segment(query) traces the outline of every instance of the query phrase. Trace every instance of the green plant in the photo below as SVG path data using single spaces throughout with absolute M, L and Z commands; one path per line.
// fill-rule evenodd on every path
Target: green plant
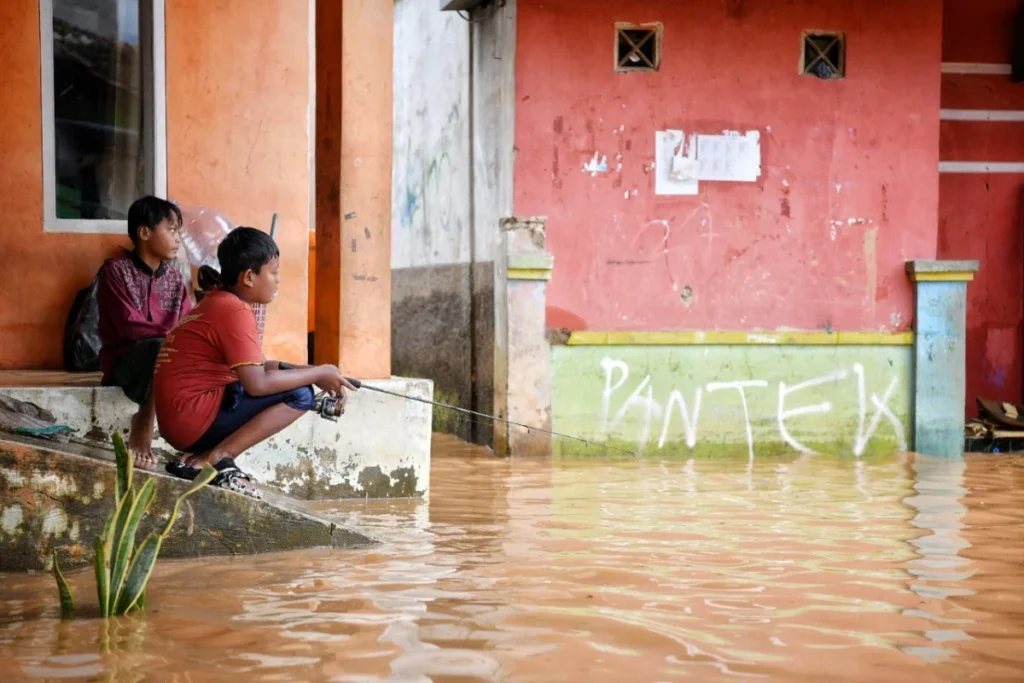
M 162 542 L 169 533 L 178 517 L 181 502 L 210 482 L 218 472 L 206 463 L 190 488 L 177 498 L 167 523 L 161 531 L 149 534 L 139 546 L 134 545 L 137 529 L 155 496 L 154 478 L 149 478 L 137 492 L 133 483 L 133 461 L 120 433 L 116 432 L 112 435 L 115 451 L 117 468 L 116 505 L 104 526 L 102 535 L 96 538 L 94 564 L 100 613 L 104 617 L 122 615 L 134 609 L 143 609 L 145 589 L 154 568 Z M 75 601 L 68 585 L 59 568 L 56 548 L 53 557 L 54 574 L 60 596 L 62 616 L 69 616 L 75 611 Z

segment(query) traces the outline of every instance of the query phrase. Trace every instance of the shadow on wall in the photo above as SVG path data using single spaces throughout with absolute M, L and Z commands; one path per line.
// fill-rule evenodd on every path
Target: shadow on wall
M 435 385 L 435 400 L 484 413 L 492 412 L 493 362 L 486 362 L 493 358 L 493 264 L 475 264 L 473 282 L 478 292 L 472 303 L 469 295 L 471 284 L 469 263 L 398 269 L 393 271 L 392 345 L 394 374 L 401 376 L 433 378 Z M 434 431 L 453 434 L 463 439 L 490 445 L 493 426 L 486 420 L 476 421 L 451 411 L 440 409 L 434 411 Z

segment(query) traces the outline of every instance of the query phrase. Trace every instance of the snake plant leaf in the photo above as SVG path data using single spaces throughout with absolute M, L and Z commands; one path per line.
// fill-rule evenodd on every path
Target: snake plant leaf
M 129 495 L 126 495 L 115 501 L 115 508 L 108 517 L 103 527 L 102 538 L 104 545 L 105 556 L 109 559 L 113 554 L 113 545 L 116 532 L 117 524 L 123 512 L 123 508 L 128 504 Z
M 112 568 L 110 583 L 110 599 L 112 607 L 117 603 L 122 592 L 125 575 L 135 548 L 135 541 L 137 529 L 143 516 L 147 511 L 155 495 L 155 486 L 154 481 L 151 477 L 144 484 L 137 495 L 130 496 L 132 504 L 127 514 L 125 525 L 121 532 L 120 538 L 115 540 L 114 553 L 111 560 Z
M 133 479 L 133 459 L 131 456 L 120 432 L 116 431 L 112 434 L 112 440 L 114 445 L 117 474 L 117 479 L 116 496 L 117 500 L 121 500 L 128 490 L 131 488 Z
M 101 616 L 105 618 L 110 616 L 109 589 L 109 583 L 110 565 L 105 550 L 105 543 L 103 538 L 97 537 L 95 543 L 94 567 L 96 579 L 98 600 Z
M 196 477 L 191 487 L 182 494 L 176 501 L 171 514 L 166 525 L 161 533 L 161 537 L 165 537 L 171 530 L 179 515 L 180 505 L 183 500 L 200 490 L 217 476 L 218 472 L 208 463 L 204 463 L 201 471 Z
M 62 618 L 70 617 L 75 612 L 75 602 L 69 586 L 59 567 L 57 549 L 53 549 L 53 570 L 59 593 L 60 599 Z
M 144 599 L 146 586 L 154 568 L 163 539 L 171 530 L 179 515 L 181 502 L 203 488 L 217 475 L 217 471 L 207 462 L 191 485 L 176 501 L 168 521 L 161 533 L 150 534 L 138 548 L 133 558 L 115 607 L 114 614 L 123 614 L 134 608 L 141 608 L 140 602 Z
M 112 610 L 118 589 L 118 585 L 113 580 L 113 569 L 116 565 L 118 549 L 121 545 L 125 530 L 136 500 L 134 488 L 129 488 L 117 507 L 117 515 L 111 527 L 110 534 L 104 541 L 105 556 L 108 564 L 109 598 L 110 602 L 108 606 Z
M 134 607 L 143 594 L 149 579 L 152 574 L 162 542 L 163 536 L 152 532 L 143 542 L 138 549 L 132 562 L 126 578 L 124 587 L 118 600 L 113 613 L 118 616 L 124 614 Z

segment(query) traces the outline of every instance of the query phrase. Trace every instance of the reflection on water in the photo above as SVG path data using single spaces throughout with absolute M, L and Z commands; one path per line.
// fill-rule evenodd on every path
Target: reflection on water
M 950 462 L 905 456 L 865 460 L 806 457 L 745 462 L 622 460 L 499 461 L 479 450 L 440 439 L 435 447 L 430 501 L 378 501 L 325 505 L 321 508 L 385 541 L 360 551 L 306 551 L 260 557 L 162 563 L 151 584 L 148 613 L 139 619 L 59 621 L 50 577 L 8 575 L 0 585 L 0 679 L 206 681 L 241 675 L 248 681 L 636 681 L 749 679 L 871 681 L 1019 680 L 1024 674 L 1024 488 L 1024 458 L 991 455 Z M 92 601 L 92 578 L 84 572 L 71 578 L 82 604 Z
M 961 533 L 966 507 L 961 500 L 966 494 L 964 475 L 967 468 L 965 461 L 918 458 L 913 462 L 915 495 L 905 499 L 904 503 L 917 511 L 910 524 L 929 533 L 910 541 L 921 557 L 910 562 L 908 570 L 915 579 L 910 585 L 911 590 L 926 602 L 934 601 L 940 605 L 950 596 L 969 596 L 974 594 L 966 582 L 974 573 L 973 563 L 968 559 L 960 556 L 960 552 L 971 545 Z M 963 629 L 971 620 L 938 615 L 918 607 L 905 610 L 905 614 L 930 620 L 936 626 L 924 634 L 933 643 L 927 646 L 910 647 L 906 650 L 930 661 L 940 661 L 956 653 L 955 642 L 971 638 Z

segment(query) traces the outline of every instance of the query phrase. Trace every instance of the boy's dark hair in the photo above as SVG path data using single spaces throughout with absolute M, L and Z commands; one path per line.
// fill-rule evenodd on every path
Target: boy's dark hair
M 153 231 L 161 221 L 166 220 L 182 225 L 182 215 L 180 209 L 172 202 L 153 196 L 144 196 L 134 201 L 129 208 L 127 217 L 128 229 L 128 234 L 133 244 L 137 244 L 139 229 L 145 226 Z
M 268 234 L 251 227 L 238 227 L 231 231 L 219 245 L 217 255 L 220 265 L 220 273 L 208 266 L 201 267 L 199 273 L 199 284 L 201 289 L 208 291 L 217 287 L 234 286 L 242 274 L 249 269 L 258 274 L 263 266 L 280 256 L 278 246 Z

